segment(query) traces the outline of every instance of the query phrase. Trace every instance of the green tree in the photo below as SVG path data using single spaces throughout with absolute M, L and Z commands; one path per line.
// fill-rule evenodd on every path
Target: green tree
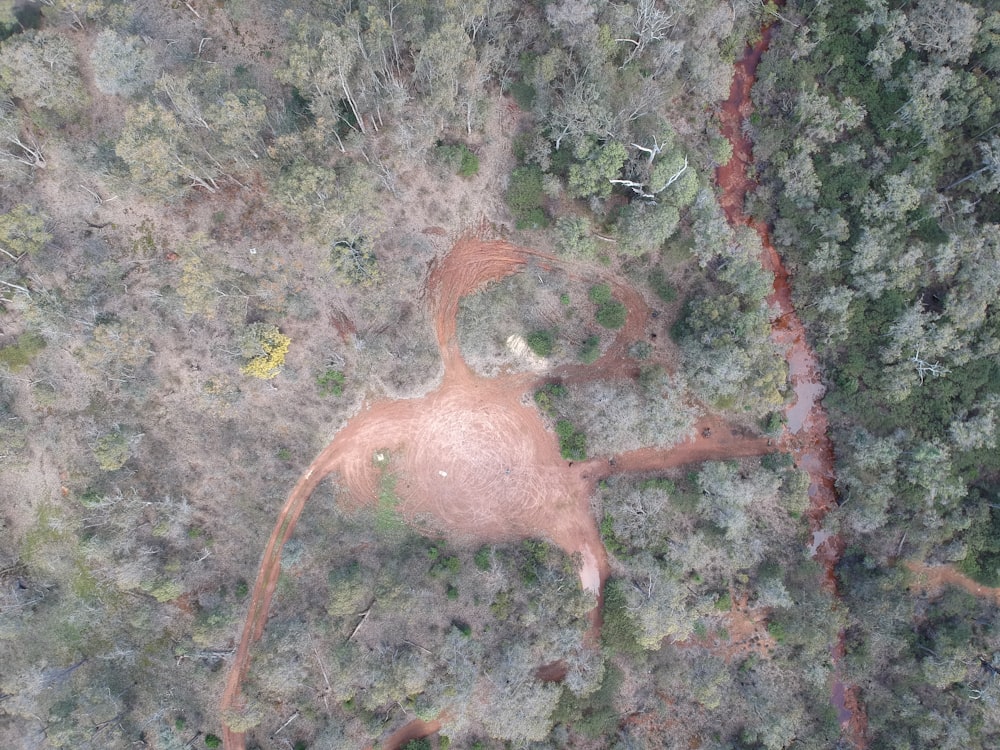
M 105 29 L 96 36 L 90 58 L 94 71 L 95 84 L 102 93 L 127 97 L 132 96 L 149 87 L 152 83 L 156 74 L 152 52 L 138 36 L 123 37 L 111 29 Z
M 602 144 L 584 139 L 574 150 L 574 157 L 578 160 L 570 166 L 568 178 L 568 187 L 570 194 L 578 198 L 603 197 L 610 195 L 612 187 L 611 179 L 618 175 L 627 158 L 625 146 L 618 141 L 610 140 Z
M 8 92 L 23 101 L 27 107 L 46 109 L 63 118 L 69 118 L 85 104 L 86 96 L 76 63 L 73 46 L 62 34 L 51 30 L 36 31 L 32 30 L 4 41 L 0 49 L 0 85 Z
M 29 205 L 21 204 L 0 215 L 0 251 L 8 260 L 15 261 L 26 255 L 33 255 L 44 247 L 53 238 L 46 230 L 46 219 Z

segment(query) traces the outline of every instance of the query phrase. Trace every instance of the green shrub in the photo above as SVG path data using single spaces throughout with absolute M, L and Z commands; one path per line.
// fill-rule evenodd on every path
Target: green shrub
M 472 177 L 479 172 L 479 161 L 477 155 L 464 144 L 439 144 L 434 151 L 434 159 L 447 170 L 464 178 Z
M 123 467 L 131 455 L 128 437 L 117 430 L 116 431 L 100 436 L 95 442 L 92 448 L 92 452 L 100 467 L 104 471 L 115 471 Z
M 536 93 L 534 86 L 522 81 L 515 81 L 510 86 L 510 92 L 520 108 L 527 111 L 532 108 L 535 99 Z
M 732 607 L 732 599 L 729 592 L 727 591 L 721 593 L 715 603 L 715 608 L 720 611 L 729 611 Z
M 328 369 L 317 377 L 316 381 L 320 394 L 325 396 L 329 395 L 338 396 L 342 396 L 345 382 L 345 376 L 343 372 L 333 369 Z
M 554 337 L 552 332 L 547 330 L 538 330 L 532 332 L 527 335 L 525 340 L 529 348 L 538 356 L 545 357 L 551 355 L 554 345 Z
M 626 322 L 627 316 L 627 309 L 622 303 L 616 300 L 612 300 L 601 305 L 595 314 L 595 318 L 600 325 L 613 330 L 622 328 Z
M 478 174 L 479 168 L 479 160 L 477 155 L 467 148 L 463 146 L 463 151 L 460 165 L 458 171 L 458 175 L 464 178 L 468 178 Z
M 600 354 L 600 338 L 594 334 L 586 338 L 581 346 L 579 354 L 579 359 L 586 364 L 591 364 L 599 358 Z
M 221 746 L 222 742 L 221 738 L 213 734 L 210 733 L 205 735 L 205 743 L 208 748 L 217 748 Z
M 19 371 L 31 363 L 35 356 L 45 348 L 46 344 L 45 339 L 39 334 L 32 332 L 28 332 L 20 335 L 14 343 L 0 348 L 0 365 L 4 365 L 13 372 Z
M 552 416 L 556 413 L 556 402 L 567 396 L 567 390 L 562 384 L 556 383 L 549 383 L 544 386 L 534 394 L 534 399 L 540 410 L 547 415 Z
M 661 269 L 657 267 L 650 272 L 648 279 L 650 286 L 659 299 L 666 303 L 673 302 L 677 297 L 677 291 L 670 283 Z
M 576 429 L 574 425 L 568 420 L 563 419 L 556 422 L 556 433 L 559 439 L 560 450 L 563 458 L 574 461 L 581 461 L 586 459 L 586 436 L 584 432 Z
M 489 546 L 483 546 L 474 554 L 474 563 L 477 568 L 482 571 L 486 571 L 490 569 L 491 565 L 491 550 Z
M 765 433 L 772 435 L 776 435 L 781 432 L 787 420 L 782 412 L 776 411 L 771 411 L 762 421 L 761 426 Z
M 636 654 L 643 650 L 636 640 L 637 627 L 635 621 L 629 613 L 627 607 L 627 600 L 622 589 L 623 583 L 615 578 L 606 583 L 602 619 L 601 639 L 603 646 L 612 653 L 627 653 Z
M 612 300 L 611 287 L 607 284 L 602 283 L 590 287 L 588 291 L 588 298 L 594 303 L 598 305 L 606 304 Z
M 542 228 L 548 224 L 543 208 L 545 196 L 543 188 L 543 174 L 541 168 L 536 165 L 528 165 L 517 168 L 512 172 L 506 195 L 507 202 L 514 217 L 518 229 Z

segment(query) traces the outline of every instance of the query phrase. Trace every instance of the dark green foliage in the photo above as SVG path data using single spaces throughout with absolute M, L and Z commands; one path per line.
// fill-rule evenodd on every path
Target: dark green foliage
M 959 564 L 960 569 L 979 583 L 992 587 L 1000 586 L 1000 511 L 995 500 L 974 516 L 973 523 L 962 537 L 968 548 L 966 556 Z
M 425 738 L 409 740 L 403 747 L 403 750 L 431 750 L 431 743 L 429 739 Z
M 619 714 L 615 709 L 614 702 L 622 686 L 624 675 L 617 667 L 610 665 L 606 668 L 604 677 L 598 690 L 585 696 L 577 696 L 565 687 L 553 716 L 554 722 L 568 725 L 586 737 L 594 739 L 606 736 L 616 728 L 619 722 Z
M 632 654 L 640 653 L 642 649 L 636 639 L 636 624 L 628 612 L 626 598 L 622 587 L 627 584 L 617 579 L 609 579 L 605 586 L 601 634 L 602 646 L 613 654 L 619 653 Z
M 778 411 L 771 411 L 762 421 L 761 426 L 765 433 L 776 435 L 780 433 L 787 421 L 783 413 Z
M 206 747 L 211 748 L 217 748 L 221 746 L 222 742 L 221 738 L 213 734 L 209 733 L 205 735 L 205 743 Z
M 666 303 L 674 302 L 677 297 L 677 292 L 675 288 L 666 277 L 661 268 L 655 266 L 650 272 L 648 279 L 650 286 L 659 299 Z
M 611 515 L 607 514 L 602 519 L 600 528 L 602 540 L 608 552 L 617 556 L 621 557 L 627 554 L 628 550 L 627 546 L 618 539 L 614 532 L 614 520 Z
M 595 318 L 599 324 L 607 328 L 615 330 L 622 328 L 625 324 L 627 317 L 627 310 L 623 303 L 616 300 L 612 300 L 600 305 L 595 314 Z
M 556 433 L 559 439 L 560 451 L 563 458 L 573 461 L 581 461 L 586 459 L 586 435 L 581 431 L 577 430 L 570 420 L 561 419 L 556 422 Z
M 474 556 L 474 563 L 477 569 L 481 571 L 486 571 L 490 569 L 491 565 L 491 549 L 487 546 L 483 546 L 477 550 Z
M 543 189 L 543 172 L 537 165 L 528 165 L 516 168 L 511 175 L 506 195 L 507 202 L 514 217 L 518 229 L 532 229 L 541 228 L 547 225 L 548 221 L 543 208 L 545 197 Z
M 600 354 L 600 338 L 595 335 L 591 335 L 586 338 L 581 346 L 579 354 L 579 359 L 586 364 L 591 364 L 599 358 Z
M 17 372 L 28 366 L 37 354 L 41 352 L 46 346 L 46 340 L 40 335 L 33 332 L 27 332 L 19 336 L 15 342 L 0 348 L 0 366 L 5 366 L 13 372 Z
M 464 144 L 439 144 L 434 151 L 435 158 L 446 170 L 464 178 L 468 178 L 477 174 L 479 169 L 479 160 L 477 155 Z
M 452 576 L 459 573 L 461 566 L 461 561 L 457 556 L 451 555 L 446 555 L 442 556 L 437 556 L 429 570 L 429 574 L 433 577 L 446 576 Z
M 330 368 L 316 378 L 317 386 L 321 395 L 330 395 L 339 396 L 343 394 L 345 379 L 344 372 Z
M 557 402 L 568 394 L 565 386 L 559 383 L 549 383 L 544 386 L 535 393 L 534 398 L 536 404 L 543 413 L 549 416 L 554 416 L 557 412 Z
M 552 354 L 555 338 L 552 331 L 548 330 L 538 330 L 530 332 L 524 339 L 529 348 L 537 355 L 542 357 L 546 357 Z
M 510 92 L 519 106 L 526 111 L 530 111 L 534 103 L 536 92 L 535 88 L 531 85 L 522 81 L 514 81 L 510 87 Z
M 602 283 L 590 287 L 588 291 L 588 297 L 590 301 L 597 305 L 602 305 L 612 301 L 612 296 L 611 287 L 607 284 Z

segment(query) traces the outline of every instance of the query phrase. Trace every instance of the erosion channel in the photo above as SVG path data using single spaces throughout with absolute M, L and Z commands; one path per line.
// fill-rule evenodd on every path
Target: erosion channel
M 824 392 L 817 360 L 805 336 L 805 330 L 792 304 L 789 275 L 771 240 L 768 226 L 744 213 L 744 199 L 752 184 L 747 172 L 752 160 L 752 143 L 741 127 L 751 111 L 751 93 L 760 59 L 767 49 L 772 31 L 770 24 L 762 30 L 761 37 L 736 64 L 730 96 L 721 109 L 721 131 L 734 148 L 730 162 L 718 170 L 717 179 L 721 191 L 720 202 L 731 225 L 751 225 L 760 237 L 763 253 L 762 264 L 775 275 L 769 302 L 778 314 L 772 326 L 772 338 L 785 352 L 794 399 L 786 410 L 787 428 L 781 440 L 782 448 L 793 455 L 796 465 L 809 474 L 809 518 L 813 535 L 811 554 L 823 565 L 825 584 L 836 595 L 835 567 L 843 551 L 842 539 L 821 528 L 823 519 L 837 503 L 833 448 L 828 433 L 828 420 L 821 401 Z M 831 697 L 845 736 L 856 747 L 864 747 L 866 720 L 857 687 L 845 685 L 837 676 L 836 668 Z M 835 666 L 843 654 L 843 636 L 842 632 L 832 650 Z

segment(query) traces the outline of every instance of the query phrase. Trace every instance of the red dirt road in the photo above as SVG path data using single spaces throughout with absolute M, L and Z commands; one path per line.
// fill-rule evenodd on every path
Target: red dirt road
M 616 471 L 653 471 L 698 461 L 762 454 L 775 450 L 766 439 L 742 437 L 715 418 L 698 425 L 698 437 L 671 450 L 636 451 L 616 458 L 613 466 L 606 458 L 571 464 L 561 457 L 555 436 L 546 429 L 536 408 L 522 404 L 522 395 L 541 381 L 535 375 L 511 374 L 489 379 L 476 375 L 461 358 L 455 336 L 459 300 L 487 282 L 515 272 L 529 261 L 551 266 L 562 265 L 558 259 L 501 242 L 465 238 L 433 269 L 430 280 L 438 344 L 446 370 L 440 387 L 426 396 L 413 400 L 377 402 L 356 415 L 311 464 L 285 502 L 268 543 L 253 590 L 248 615 L 221 702 L 223 718 L 243 706 L 239 687 L 250 666 L 252 644 L 261 638 L 280 571 L 281 549 L 291 534 L 308 498 L 322 479 L 335 471 L 355 502 L 372 502 L 384 470 L 394 477 L 400 512 L 409 519 L 427 519 L 453 536 L 487 543 L 529 537 L 545 537 L 581 560 L 581 585 L 599 595 L 609 571 L 606 553 L 588 502 L 597 479 Z M 590 277 L 604 277 L 629 310 L 627 322 L 608 351 L 585 370 L 574 366 L 561 369 L 556 375 L 573 381 L 631 375 L 634 366 L 625 355 L 629 342 L 645 337 L 649 311 L 639 293 L 598 269 L 591 269 Z M 226 750 L 244 750 L 246 737 L 223 726 L 223 737 Z M 593 610 L 591 637 L 595 639 L 600 626 L 600 606 Z
M 607 557 L 588 504 L 592 484 L 585 464 L 571 465 L 561 457 L 555 437 L 545 427 L 537 410 L 522 403 L 522 395 L 537 383 L 536 376 L 516 374 L 487 379 L 474 374 L 461 358 L 455 335 L 459 300 L 485 283 L 513 273 L 530 260 L 555 266 L 559 260 L 504 243 L 465 238 L 432 270 L 430 282 L 438 342 L 446 372 L 437 390 L 420 399 L 376 402 L 357 415 L 316 458 L 288 496 L 267 545 L 255 585 L 245 626 L 221 701 L 223 717 L 241 707 L 240 685 L 249 668 L 251 647 L 262 635 L 280 571 L 281 548 L 290 536 L 309 496 L 324 477 L 335 471 L 356 502 L 372 502 L 383 470 L 393 474 L 400 512 L 409 519 L 430 518 L 439 527 L 461 538 L 492 542 L 542 535 L 582 560 L 581 581 L 584 587 L 599 594 L 608 572 Z M 589 369 L 590 378 L 617 374 L 628 342 L 643 335 L 649 311 L 637 292 L 610 278 L 615 294 L 629 306 L 629 319 L 609 351 Z M 244 735 L 223 727 L 226 750 L 243 750 Z M 594 627 L 599 626 L 599 610 L 595 608 Z

